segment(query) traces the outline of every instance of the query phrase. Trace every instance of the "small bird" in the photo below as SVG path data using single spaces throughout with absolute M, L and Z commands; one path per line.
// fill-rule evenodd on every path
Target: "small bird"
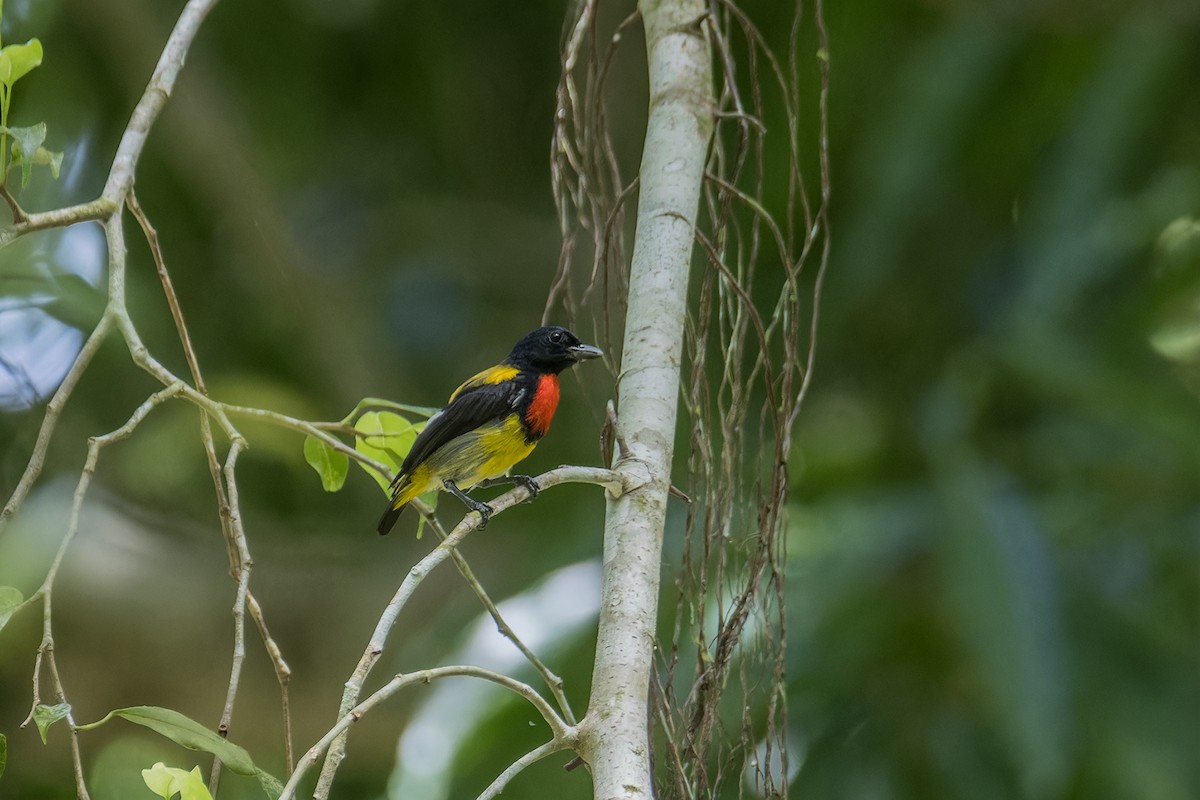
M 377 528 L 382 536 L 389 532 L 406 506 L 419 495 L 437 487 L 449 492 L 480 514 L 484 526 L 493 512 L 492 507 L 465 494 L 474 487 L 520 482 L 535 496 L 539 487 L 529 475 L 504 476 L 513 466 L 528 456 L 549 428 L 560 397 L 558 374 L 578 362 L 603 356 L 601 349 L 583 343 L 564 327 L 548 326 L 536 329 L 520 340 L 502 362 L 471 377 L 453 392 L 447 406 L 431 417 L 413 444 L 391 485 L 392 499 Z

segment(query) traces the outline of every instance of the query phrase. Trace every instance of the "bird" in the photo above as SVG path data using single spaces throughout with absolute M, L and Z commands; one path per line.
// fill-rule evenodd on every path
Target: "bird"
M 431 417 L 416 439 L 391 484 L 391 500 L 376 528 L 382 536 L 390 531 L 407 505 L 419 495 L 436 488 L 449 492 L 482 517 L 481 527 L 486 525 L 494 508 L 467 495 L 472 488 L 514 482 L 528 487 L 532 500 L 539 488 L 529 475 L 508 475 L 509 469 L 527 457 L 548 431 L 560 398 L 559 374 L 579 362 L 603 356 L 600 348 L 582 343 L 576 335 L 562 326 L 538 327 L 517 342 L 503 361 L 472 376 L 453 391 L 446 406 Z

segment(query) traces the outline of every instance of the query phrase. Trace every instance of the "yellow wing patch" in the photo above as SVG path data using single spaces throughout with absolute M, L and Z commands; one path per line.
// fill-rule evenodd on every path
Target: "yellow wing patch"
M 464 391 L 484 385 L 497 384 L 513 379 L 519 375 L 518 368 L 502 364 L 491 367 L 480 372 L 470 378 L 457 388 L 450 397 L 450 403 Z

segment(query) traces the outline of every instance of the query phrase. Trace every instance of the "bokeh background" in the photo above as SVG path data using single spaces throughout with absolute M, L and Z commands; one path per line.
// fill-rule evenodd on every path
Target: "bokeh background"
M 829 5 L 834 244 L 822 309 L 816 379 L 796 435 L 789 549 L 788 705 L 791 796 L 832 798 L 1195 798 L 1200 792 L 1200 9 L 1191 0 L 988 2 L 864 0 Z M 221 4 L 208 20 L 140 165 L 137 194 L 156 225 L 213 395 L 314 420 L 340 419 L 364 395 L 437 406 L 462 377 L 494 361 L 540 319 L 561 241 L 549 188 L 548 154 L 563 4 L 272 0 Z M 77 718 L 91 721 L 115 706 L 165 704 L 215 727 L 228 677 L 233 592 L 193 408 L 160 408 L 129 441 L 106 451 L 55 595 L 57 654 Z M 332 723 L 341 690 L 388 596 L 431 540 L 413 538 L 411 521 L 383 540 L 372 532 L 384 496 L 356 469 L 340 494 L 324 494 L 294 434 L 246 423 L 251 448 L 238 473 L 258 597 L 293 669 L 292 706 L 301 751 Z M 41 174 L 19 196 L 28 209 L 47 209 L 97 196 L 120 134 L 182 4 L 148 0 L 6 0 L 3 40 L 42 39 L 46 63 L 19 85 L 12 123 L 48 122 L 50 146 L 67 154 L 60 180 Z M 604 504 L 589 487 L 563 487 L 498 518 L 464 550 L 514 623 L 563 676 L 577 711 L 587 698 Z M 7 498 L 25 466 L 45 404 L 98 308 L 104 243 L 92 225 L 27 237 L 0 253 L 0 487 Z M 545 732 L 526 706 L 462 681 L 407 694 L 358 725 L 336 797 L 471 797 Z M 0 540 L 0 583 L 34 591 L 58 542 L 89 437 L 118 427 L 154 387 L 110 342 L 69 403 L 38 488 Z M 61 798 L 73 793 L 66 730 L 22 731 L 41 619 L 23 613 L 0 633 L 0 729 L 10 742 L 0 798 Z M 526 675 L 447 566 L 424 585 L 393 635 L 378 674 L 468 659 Z M 158 760 L 189 768 L 206 758 L 116 722 L 82 739 L 94 799 L 149 797 L 137 772 Z M 529 466 L 599 462 L 598 431 L 612 376 L 594 364 L 566 384 L 559 420 Z M 253 633 L 232 734 L 269 771 L 284 771 L 276 681 Z M 186 372 L 147 250 L 131 225 L 130 305 L 144 337 L 168 367 Z M 640 37 L 629 35 L 610 103 L 618 153 L 635 165 L 646 103 Z M 504 796 L 588 798 L 590 782 L 552 758 L 528 772 Z M 786 46 L 790 3 L 744 4 L 776 47 Z M 221 797 L 261 797 L 255 784 L 226 774 Z M 680 546 L 681 508 L 668 526 L 668 563 Z

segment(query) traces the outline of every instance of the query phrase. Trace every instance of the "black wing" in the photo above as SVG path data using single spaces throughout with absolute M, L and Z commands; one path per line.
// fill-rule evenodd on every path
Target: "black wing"
M 448 406 L 432 417 L 414 442 L 400 469 L 397 478 L 408 474 L 438 449 L 453 439 L 492 421 L 500 419 L 513 412 L 520 402 L 525 391 L 520 380 L 510 379 L 500 383 L 480 385 L 458 393 Z

